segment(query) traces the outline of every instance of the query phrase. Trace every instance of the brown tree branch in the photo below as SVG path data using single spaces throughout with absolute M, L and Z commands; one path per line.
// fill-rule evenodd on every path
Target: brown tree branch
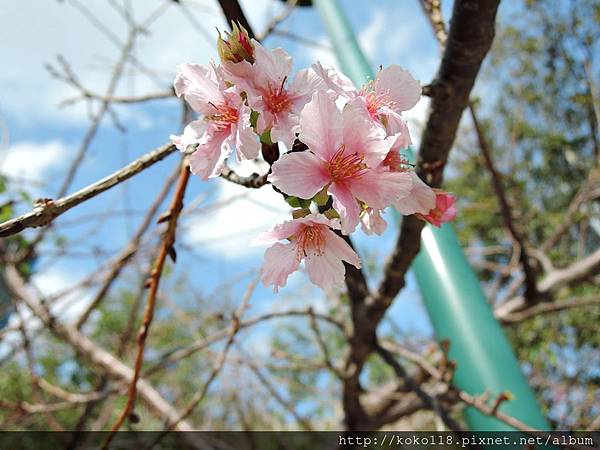
M 268 183 L 267 178 L 268 174 L 261 175 L 254 173 L 248 176 L 242 176 L 238 174 L 233 170 L 226 165 L 224 165 L 223 169 L 220 176 L 230 182 L 249 188 L 260 188 Z
M 422 138 L 417 163 L 417 174 L 434 188 L 441 185 L 443 171 L 458 128 L 463 111 L 468 105 L 470 93 L 484 58 L 489 50 L 494 36 L 496 14 L 499 0 L 462 0 L 454 3 L 451 25 L 441 64 L 435 80 L 429 116 Z M 425 224 L 418 219 L 411 216 L 404 218 L 396 246 L 384 270 L 384 278 L 377 292 L 372 309 L 380 317 L 404 285 L 404 277 L 420 247 L 420 233 Z
M 504 223 L 510 234 L 519 247 L 519 260 L 521 264 L 524 276 L 525 287 L 525 291 L 524 295 L 528 302 L 532 304 L 537 302 L 539 295 L 536 282 L 536 274 L 530 262 L 525 240 L 521 234 L 517 230 L 513 216 L 500 175 L 496 169 L 487 137 L 478 119 L 475 104 L 471 101 L 469 101 L 468 107 L 476 133 L 480 149 L 484 159 L 486 167 L 491 177 L 494 190 L 499 203 L 501 213 Z
M 126 419 L 132 412 L 135 404 L 137 389 L 137 382 L 140 376 L 146 341 L 153 318 L 158 289 L 167 255 L 176 260 L 174 245 L 178 218 L 183 206 L 183 200 L 190 175 L 187 161 L 185 159 L 181 166 L 179 179 L 168 214 L 167 229 L 164 234 L 161 247 L 147 284 L 149 290 L 141 328 L 138 334 L 138 349 L 135 360 L 133 377 L 129 388 L 127 402 L 121 414 L 112 428 L 102 448 L 108 448 L 112 439 Z
M 74 193 L 57 200 L 45 199 L 38 201 L 32 211 L 4 222 L 0 224 L 0 238 L 16 234 L 27 228 L 45 226 L 51 223 L 55 218 L 81 203 L 94 197 L 132 177 L 156 163 L 175 151 L 176 147 L 171 144 L 167 144 L 144 155 L 118 171 Z
M 504 323 L 518 323 L 540 315 L 549 314 L 562 311 L 573 308 L 596 307 L 600 306 L 600 296 L 591 296 L 589 297 L 575 298 L 563 301 L 557 301 L 550 303 L 541 303 L 526 309 L 519 311 L 500 315 L 496 314 L 496 317 Z

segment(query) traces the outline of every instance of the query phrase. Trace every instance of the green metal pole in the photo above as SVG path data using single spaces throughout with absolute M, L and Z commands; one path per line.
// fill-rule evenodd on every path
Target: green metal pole
M 474 395 L 489 392 L 492 397 L 504 391 L 510 391 L 515 399 L 502 403 L 500 410 L 537 429 L 550 430 L 549 425 L 543 415 L 532 391 L 521 371 L 517 360 L 508 341 L 487 302 L 478 280 L 468 263 L 451 226 L 447 224 L 439 229 L 427 225 L 422 233 L 421 250 L 412 267 L 438 339 L 451 341 L 449 357 L 457 362 L 457 368 L 454 379 L 457 387 Z M 320 14 L 331 40 L 342 70 L 359 86 L 373 76 L 372 68 L 360 48 L 345 16 L 337 0 L 313 0 L 313 4 Z M 466 408 L 465 417 L 470 429 L 478 431 L 502 431 L 513 429 L 499 420 L 482 414 L 472 408 Z

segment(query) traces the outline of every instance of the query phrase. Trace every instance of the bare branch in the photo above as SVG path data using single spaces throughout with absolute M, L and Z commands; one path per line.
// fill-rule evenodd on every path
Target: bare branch
M 203 387 L 192 399 L 188 405 L 183 411 L 177 420 L 167 425 L 165 432 L 172 431 L 179 422 L 187 418 L 202 401 L 205 397 L 213 381 L 217 378 L 223 367 L 228 353 L 234 341 L 236 336 L 240 329 L 240 321 L 246 309 L 258 282 L 259 278 L 257 276 L 248 286 L 239 307 L 233 316 L 231 322 L 228 332 L 228 337 L 224 347 L 220 353 Z
M 501 177 L 494 164 L 490 147 L 486 134 L 477 117 L 476 108 L 475 104 L 470 100 L 468 106 L 478 140 L 480 149 L 484 159 L 486 167 L 491 176 L 494 190 L 499 203 L 501 213 L 504 223 L 510 234 L 519 247 L 519 259 L 523 270 L 525 285 L 525 297 L 530 303 L 534 303 L 538 300 L 539 294 L 536 283 L 536 275 L 530 263 L 525 241 L 522 235 L 517 231 L 511 208 L 508 201 Z
M 153 318 L 158 289 L 167 255 L 176 260 L 174 246 L 178 218 L 183 206 L 183 200 L 190 175 L 187 162 L 185 158 L 181 166 L 179 179 L 168 214 L 168 220 L 167 229 L 163 236 L 161 248 L 147 284 L 149 291 L 141 328 L 138 335 L 138 349 L 135 360 L 133 377 L 129 389 L 127 402 L 121 414 L 111 429 L 111 432 L 102 447 L 107 448 L 115 434 L 133 410 L 135 404 L 137 389 L 137 382 L 140 376 L 146 341 Z
M 286 0 L 286 6 L 283 12 L 272 19 L 261 34 L 257 39 L 259 41 L 263 41 L 274 32 L 276 28 L 290 16 L 294 10 L 298 0 Z
M 72 194 L 54 201 L 50 199 L 41 200 L 37 202 L 34 209 L 30 212 L 9 220 L 0 224 L 0 237 L 6 237 L 20 232 L 25 229 L 49 225 L 57 217 L 74 207 L 121 183 L 151 166 L 175 151 L 176 147 L 171 144 L 167 144 L 144 155 L 118 171 Z
M 268 183 L 267 178 L 268 174 L 261 175 L 254 173 L 248 176 L 240 176 L 233 170 L 226 165 L 224 165 L 223 169 L 220 176 L 228 181 L 249 188 L 259 188 L 263 186 Z
M 590 297 L 575 298 L 564 301 L 557 301 L 550 303 L 541 303 L 526 309 L 516 312 L 500 315 L 496 314 L 496 317 L 504 323 L 517 323 L 536 317 L 540 315 L 549 314 L 562 311 L 573 308 L 596 307 L 600 306 L 600 296 L 592 296 Z

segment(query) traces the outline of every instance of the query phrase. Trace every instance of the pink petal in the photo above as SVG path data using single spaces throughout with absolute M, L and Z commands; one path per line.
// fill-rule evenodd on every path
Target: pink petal
M 192 173 L 199 176 L 204 179 L 216 177 L 220 175 L 224 162 L 231 155 L 231 149 L 228 145 L 224 145 L 224 142 L 228 136 L 228 133 L 218 132 L 212 132 L 209 130 L 205 135 L 195 151 L 190 157 L 190 166 Z
M 332 183 L 328 190 L 333 197 L 333 207 L 340 215 L 342 226 L 342 233 L 347 234 L 351 233 L 359 222 L 360 209 L 356 199 L 352 193 L 344 183 Z
M 399 112 L 411 109 L 419 101 L 421 94 L 421 88 L 420 83 L 411 76 L 409 72 L 396 65 L 392 65 L 382 70 L 378 75 L 375 81 L 375 86 L 376 94 L 388 96 L 395 104 L 393 107 L 394 110 Z
M 228 80 L 234 83 L 243 90 L 253 87 L 254 77 L 254 73 L 253 66 L 248 61 L 244 60 L 236 63 L 229 61 L 225 61 L 221 63 L 223 67 L 225 76 Z
M 270 82 L 274 86 L 279 87 L 283 81 L 290 73 L 292 66 L 292 59 L 290 55 L 280 48 L 270 51 L 257 42 L 253 41 L 255 48 L 255 62 L 254 66 L 255 72 L 255 83 L 257 87 L 266 85 Z
M 404 149 L 410 146 L 412 143 L 407 123 L 400 114 L 391 111 L 385 114 L 386 120 L 386 130 L 389 136 L 394 136 L 394 142 L 392 146 L 393 149 Z
M 395 208 L 403 215 L 409 215 L 417 213 L 424 214 L 428 214 L 430 210 L 436 206 L 436 196 L 434 191 L 418 177 L 417 173 L 411 172 L 407 172 L 411 174 L 412 182 L 412 186 L 408 195 L 397 199 L 394 204 Z
M 302 69 L 298 71 L 293 81 L 289 86 L 288 90 L 292 96 L 301 96 L 306 97 L 306 102 L 308 102 L 313 93 L 319 90 L 324 90 L 326 86 L 322 78 L 317 75 L 313 69 L 309 68 L 310 69 Z
M 350 99 L 357 97 L 357 90 L 353 83 L 344 75 L 335 71 L 333 68 L 325 69 L 318 60 L 312 67 L 313 71 L 322 79 L 326 87 L 338 95 Z
M 275 293 L 281 287 L 285 286 L 289 275 L 298 269 L 299 261 L 297 258 L 295 247 L 293 244 L 287 244 L 275 243 L 272 247 L 268 248 L 265 252 L 263 265 L 261 269 L 261 278 L 265 287 L 273 285 Z
M 331 252 L 334 256 L 351 264 L 357 268 L 361 268 L 360 258 L 348 243 L 341 237 L 337 235 L 329 229 L 326 233 L 326 237 L 325 252 Z
M 253 246 L 267 244 L 271 244 L 281 240 L 287 239 L 296 234 L 300 226 L 303 222 L 298 219 L 295 220 L 285 221 L 283 223 L 274 225 L 271 229 L 263 233 L 251 241 L 251 245 Z
M 207 115 L 212 109 L 209 103 L 221 103 L 223 98 L 222 91 L 218 75 L 214 67 L 208 67 L 196 64 L 183 64 L 177 67 L 177 74 L 174 83 L 175 92 L 180 98 L 182 95 L 194 110 Z
M 381 211 L 369 208 L 361 214 L 361 227 L 364 232 L 369 235 L 373 234 L 382 235 L 385 231 L 387 227 L 387 223 L 381 216 Z
M 386 140 L 385 132 L 382 127 L 376 125 L 371 118 L 367 109 L 364 99 L 359 97 L 347 103 L 344 108 L 343 113 L 343 140 L 346 147 L 345 153 L 357 153 L 365 156 L 364 162 L 370 167 L 376 167 L 386 156 L 393 142 L 392 140 Z
M 258 137 L 252 128 L 250 122 L 250 115 L 251 111 L 249 107 L 243 106 L 239 111 L 239 118 L 237 123 L 236 138 L 235 142 L 238 159 L 253 159 L 257 158 L 261 147 Z
M 300 114 L 300 132 L 299 139 L 309 147 L 313 153 L 325 160 L 329 161 L 338 149 L 342 142 L 342 114 L 337 108 L 334 100 L 324 91 L 317 91 L 313 96 L 310 102 L 305 106 Z
M 272 173 L 268 176 L 268 180 L 279 189 L 289 195 L 295 196 L 306 199 L 310 199 L 320 191 L 329 181 L 329 177 L 324 167 L 324 162 L 308 151 L 283 154 L 272 166 Z
M 383 209 L 395 202 L 399 198 L 408 196 L 413 183 L 411 175 L 407 172 L 390 172 L 367 170 L 364 174 L 348 183 L 349 188 L 354 196 L 365 203 L 370 207 L 376 209 Z
M 179 136 L 173 135 L 170 137 L 172 142 L 174 143 L 179 150 L 185 152 L 188 146 L 200 143 L 202 138 L 207 131 L 208 125 L 206 121 L 202 120 L 196 120 L 189 123 L 184 129 L 183 134 Z
M 324 289 L 343 284 L 345 272 L 345 268 L 341 260 L 333 254 L 328 252 L 326 252 L 321 255 L 311 255 L 306 257 L 305 262 L 310 280 L 316 285 Z
M 296 133 L 298 126 L 298 116 L 289 112 L 282 111 L 275 116 L 274 124 L 271 129 L 271 138 L 273 142 L 282 142 L 289 148 L 291 148 L 296 137 Z

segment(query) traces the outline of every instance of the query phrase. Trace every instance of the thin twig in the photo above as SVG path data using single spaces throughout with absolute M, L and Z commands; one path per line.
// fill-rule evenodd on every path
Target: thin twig
M 226 165 L 225 165 L 221 173 L 221 177 L 233 183 L 249 188 L 259 188 L 267 184 L 267 174 L 261 175 L 254 173 L 248 176 L 241 176 L 234 171 Z
M 158 288 L 167 256 L 175 260 L 175 251 L 173 246 L 175 241 L 177 221 L 183 205 L 183 199 L 190 175 L 187 161 L 183 160 L 178 183 L 169 211 L 168 225 L 162 240 L 161 249 L 149 278 L 148 285 L 149 290 L 141 328 L 138 335 L 138 349 L 134 366 L 134 375 L 129 388 L 127 402 L 121 414 L 113 426 L 103 446 L 104 449 L 108 448 L 115 434 L 120 428 L 126 419 L 132 412 L 135 404 L 137 388 L 137 382 L 140 376 L 146 341 L 151 323 L 153 318 Z
M 525 285 L 525 297 L 529 303 L 535 303 L 539 296 L 536 280 L 536 275 L 530 263 L 525 241 L 521 233 L 517 231 L 511 207 L 510 207 L 500 175 L 496 169 L 492 156 L 488 140 L 477 116 L 476 107 L 473 101 L 469 101 L 468 107 L 478 140 L 480 149 L 484 159 L 486 167 L 492 179 L 492 184 L 499 203 L 501 214 L 505 225 L 514 241 L 519 245 L 519 259 L 523 270 Z
M 156 163 L 175 151 L 176 147 L 171 144 L 167 144 L 144 155 L 118 171 L 72 194 L 54 201 L 50 199 L 43 199 L 37 202 L 35 208 L 30 212 L 9 220 L 0 224 L 0 238 L 16 234 L 27 228 L 33 228 L 47 225 L 60 215 L 83 202 L 90 199 L 128 179 Z

